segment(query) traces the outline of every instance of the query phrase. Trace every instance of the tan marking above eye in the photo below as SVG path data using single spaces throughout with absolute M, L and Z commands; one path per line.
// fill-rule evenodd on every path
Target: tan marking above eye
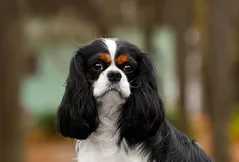
M 127 55 L 121 55 L 117 57 L 116 62 L 118 64 L 123 64 L 129 60 L 129 59 Z
M 100 59 L 107 63 L 111 62 L 111 58 L 109 54 L 107 53 L 100 53 L 98 57 Z

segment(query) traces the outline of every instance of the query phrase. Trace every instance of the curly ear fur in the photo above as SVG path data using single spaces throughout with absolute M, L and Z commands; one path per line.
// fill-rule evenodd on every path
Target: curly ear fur
M 81 139 L 85 139 L 94 131 L 95 131 L 99 123 L 98 115 L 97 110 L 95 104 L 96 104 L 91 90 L 87 81 L 85 78 L 84 70 L 83 72 L 84 61 L 81 54 L 79 49 L 76 55 L 72 59 L 70 65 L 70 69 L 68 77 L 66 82 L 67 82 L 64 95 L 60 104 L 57 116 L 57 126 L 58 130 L 63 136 L 73 138 Z
M 131 88 L 131 96 L 127 99 L 126 103 L 122 109 L 122 113 L 119 119 L 119 126 L 121 133 L 121 138 L 125 137 L 126 141 L 130 144 L 135 144 L 140 141 L 142 141 L 149 137 L 154 136 L 157 131 L 160 125 L 164 120 L 165 115 L 163 106 L 157 90 L 156 76 L 154 67 L 148 55 L 143 53 L 142 53 L 139 67 L 140 77 L 137 82 L 138 85 L 137 88 Z

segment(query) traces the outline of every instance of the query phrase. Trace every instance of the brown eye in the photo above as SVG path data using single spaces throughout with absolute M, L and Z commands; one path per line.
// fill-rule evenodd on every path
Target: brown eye
M 130 65 L 125 65 L 123 70 L 127 73 L 130 73 L 134 71 L 134 68 Z
M 100 63 L 95 63 L 94 65 L 93 63 L 92 69 L 95 71 L 101 71 L 103 69 L 103 65 Z

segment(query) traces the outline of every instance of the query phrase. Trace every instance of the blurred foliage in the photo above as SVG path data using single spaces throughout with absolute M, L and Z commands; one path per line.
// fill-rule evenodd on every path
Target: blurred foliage
M 166 116 L 168 117 L 166 117 L 169 122 L 175 127 L 179 130 L 185 133 L 182 129 L 180 128 L 182 128 L 181 121 L 179 113 L 179 109 L 176 107 L 171 110 L 173 111 L 167 111 Z M 194 136 L 197 131 L 198 130 L 194 128 L 193 129 L 194 125 L 188 125 L 188 130 L 190 131 L 186 133 L 189 136 L 194 137 Z
M 232 109 L 231 116 L 231 120 L 229 124 L 230 139 L 232 143 L 239 143 L 239 103 L 235 103 L 237 104 L 234 104 Z
M 56 123 L 56 113 L 54 112 L 45 112 L 41 114 L 36 117 L 36 123 L 37 127 L 47 135 L 55 135 L 57 134 Z
M 180 127 L 180 123 L 179 125 L 180 121 L 180 117 L 178 113 L 176 112 L 178 111 L 169 111 L 171 112 L 167 112 L 167 118 L 170 122 L 171 123 L 177 128 L 179 129 Z

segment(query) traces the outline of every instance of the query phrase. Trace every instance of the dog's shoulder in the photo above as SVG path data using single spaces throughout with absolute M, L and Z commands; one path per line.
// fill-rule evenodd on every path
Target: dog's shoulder
M 154 159 L 158 162 L 207 162 L 211 162 L 210 158 L 207 155 L 197 142 L 194 140 L 192 140 L 183 133 L 176 128 L 167 121 L 166 121 L 162 128 L 161 127 L 157 136 L 158 139 L 153 139 L 157 141 L 153 147 L 154 148 L 152 152 L 152 159 Z

